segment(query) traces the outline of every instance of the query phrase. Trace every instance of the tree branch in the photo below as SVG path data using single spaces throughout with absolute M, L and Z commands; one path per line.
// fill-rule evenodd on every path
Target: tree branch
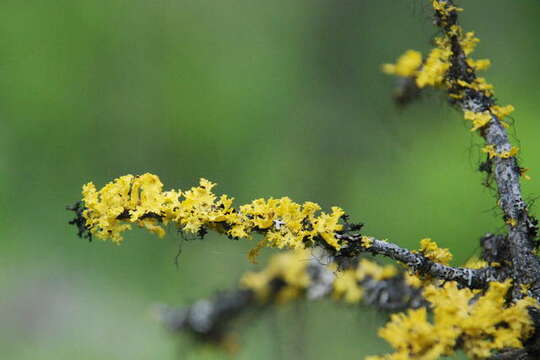
M 479 269 L 474 269 L 459 267 L 453 267 L 434 262 L 422 254 L 402 248 L 395 244 L 382 240 L 372 239 L 372 245 L 363 250 L 376 254 L 382 255 L 403 263 L 409 267 L 412 271 L 424 275 L 428 275 L 434 278 L 450 281 L 456 281 L 461 285 L 473 289 L 485 289 L 490 281 L 502 281 L 511 275 L 503 267 L 494 267 L 490 266 Z
M 164 306 L 159 309 L 159 317 L 161 321 L 170 331 L 188 334 L 200 341 L 207 343 L 220 344 L 227 336 L 236 321 L 247 313 L 258 313 L 266 310 L 281 302 L 280 293 L 289 286 L 286 276 L 280 273 L 267 280 L 271 289 L 269 294 L 262 298 L 258 296 L 255 289 L 245 287 L 219 292 L 211 298 L 198 300 L 190 306 L 177 308 Z M 421 295 L 422 288 L 408 284 L 404 272 L 399 272 L 389 278 L 379 279 L 369 274 L 356 282 L 362 293 L 361 302 L 366 305 L 372 306 L 381 311 L 396 311 L 424 306 L 426 302 Z M 341 273 L 332 271 L 317 258 L 311 257 L 305 271 L 309 277 L 309 285 L 302 289 L 295 300 L 307 300 L 311 301 L 330 297 L 335 299 L 335 282 L 340 280 Z M 369 269 L 362 270 L 363 263 L 349 264 L 351 270 L 357 271 L 369 271 Z M 375 264 L 367 262 L 365 266 Z
M 492 109 L 495 104 L 495 100 L 490 92 L 482 89 L 472 88 L 467 84 L 473 84 L 478 78 L 475 70 L 467 61 L 467 56 L 459 37 L 455 30 L 458 20 L 458 12 L 452 0 L 438 0 L 444 9 L 450 9 L 447 14 L 443 9 L 435 10 L 436 23 L 451 43 L 452 54 L 450 58 L 451 66 L 447 74 L 447 79 L 451 85 L 448 90 L 449 94 L 454 95 L 452 102 L 461 108 L 464 112 L 470 111 L 476 114 L 489 112 L 491 120 L 480 130 L 480 134 L 485 140 L 488 147 L 492 148 L 495 153 L 488 154 L 492 173 L 497 185 L 498 205 L 503 213 L 503 218 L 507 224 L 510 258 L 513 273 L 512 277 L 517 285 L 522 284 L 531 285 L 531 293 L 535 298 L 540 299 L 540 264 L 534 252 L 537 233 L 537 220 L 528 213 L 528 207 L 521 194 L 520 181 L 522 170 L 512 149 L 505 126 Z M 513 294 L 518 297 L 522 296 L 518 291 Z M 508 154 L 502 156 L 496 154 Z
M 363 253 L 370 253 L 374 255 L 381 255 L 401 262 L 408 266 L 411 270 L 419 274 L 448 281 L 457 281 L 460 285 L 471 288 L 486 288 L 489 281 L 502 281 L 508 277 L 508 272 L 499 267 L 493 267 L 489 266 L 481 269 L 473 269 L 453 267 L 435 262 L 421 253 L 402 248 L 393 243 L 364 236 L 358 232 L 363 228 L 361 224 L 350 223 L 347 216 L 342 215 L 340 229 L 330 236 L 342 245 L 338 248 L 329 245 L 327 238 L 319 235 L 313 237 L 300 246 L 307 248 L 319 247 L 326 250 L 333 258 L 357 260 Z M 79 235 L 90 234 L 95 230 L 86 223 L 84 215 L 85 208 L 79 204 L 67 209 L 75 211 L 76 217 L 69 223 L 77 226 Z M 252 231 L 262 234 L 266 237 L 276 231 L 282 231 L 287 224 L 274 214 L 275 218 L 270 222 L 274 224 L 268 228 L 255 227 Z M 149 220 L 161 222 L 166 220 L 162 213 L 146 212 L 135 220 L 139 222 Z M 130 212 L 138 210 L 126 208 L 116 217 L 116 221 L 130 221 Z M 231 225 L 224 222 L 208 222 L 204 226 L 209 229 L 220 229 Z M 301 220 L 302 226 L 312 229 L 313 225 L 305 220 Z M 231 213 L 237 213 L 237 209 L 231 208 Z M 204 236 L 206 230 L 199 235 Z M 153 228 L 157 226 L 152 223 Z

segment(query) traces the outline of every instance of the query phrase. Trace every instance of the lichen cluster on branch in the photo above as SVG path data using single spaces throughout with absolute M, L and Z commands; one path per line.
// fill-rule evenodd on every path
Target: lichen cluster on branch
M 408 50 L 399 58 L 395 64 L 384 64 L 382 69 L 385 73 L 405 77 L 414 78 L 417 88 L 435 87 L 449 90 L 449 96 L 455 100 L 467 98 L 469 90 L 480 92 L 487 98 L 491 98 L 494 94 L 493 85 L 488 83 L 484 77 L 475 77 L 475 72 L 488 69 L 491 64 L 490 59 L 483 59 L 477 60 L 470 57 L 479 41 L 474 32 L 466 32 L 456 23 L 448 24 L 448 19 L 452 14 L 463 10 L 445 1 L 433 0 L 432 3 L 441 26 L 448 26 L 448 30 L 434 40 L 435 46 L 424 60 L 420 52 L 413 50 Z M 493 103 L 488 109 L 481 111 L 464 109 L 464 119 L 471 121 L 471 131 L 479 130 L 486 126 L 495 115 L 506 127 L 510 126 L 503 120 L 514 111 L 513 105 L 499 106 Z M 465 63 L 468 67 L 469 79 L 463 79 L 453 75 L 454 48 L 457 44 L 465 57 Z M 517 155 L 518 151 L 516 147 L 504 152 L 499 153 L 493 148 L 488 146 L 484 149 L 492 158 L 496 156 L 506 158 Z
M 365 258 L 346 264 L 334 261 L 328 263 L 324 262 L 310 250 L 294 250 L 279 253 L 272 256 L 269 262 L 262 270 L 246 272 L 242 277 L 238 288 L 222 291 L 207 299 L 201 299 L 188 306 L 175 308 L 167 307 L 161 308 L 159 314 L 161 320 L 171 331 L 189 335 L 202 342 L 214 344 L 226 349 L 232 328 L 245 313 L 264 310 L 276 305 L 297 301 L 328 299 L 341 304 L 345 303 L 351 306 L 366 305 L 382 311 L 393 311 L 420 307 L 425 305 L 425 301 L 421 294 L 422 279 L 401 270 L 395 265 L 381 265 Z
M 459 288 L 455 282 L 449 282 L 441 286 L 429 285 L 424 288 L 423 295 L 430 304 L 434 316 L 431 321 L 426 308 L 412 309 L 406 312 L 392 315 L 389 323 L 379 331 L 379 335 L 390 343 L 396 352 L 390 355 L 369 357 L 365 360 L 397 360 L 406 359 L 433 360 L 454 354 L 457 348 L 461 348 L 471 359 L 484 359 L 489 357 L 496 351 L 508 348 L 523 348 L 522 339 L 528 338 L 534 330 L 534 325 L 528 313 L 529 307 L 538 305 L 535 299 L 527 297 L 511 304 L 506 304 L 505 297 L 511 286 L 511 279 L 501 283 L 493 282 L 485 293 L 480 296 L 479 291 L 465 288 Z
M 308 269 L 313 266 L 310 253 L 305 250 L 298 250 L 275 255 L 270 259 L 269 263 L 262 271 L 245 273 L 240 282 L 242 287 L 250 289 L 255 293 L 260 301 L 267 302 L 270 297 L 281 303 L 294 299 L 304 293 L 315 284 Z M 400 276 L 404 276 L 404 280 L 409 286 L 418 288 L 422 282 L 416 277 L 408 274 L 402 275 L 396 266 L 392 265 L 383 266 L 364 258 L 358 262 L 356 266 L 338 271 L 338 264 L 333 262 L 325 268 L 332 273 L 331 293 L 334 300 L 342 300 L 348 303 L 357 303 L 361 301 L 364 295 L 363 282 L 367 280 L 383 281 Z M 280 282 L 279 290 L 274 289 L 276 280 Z
M 528 307 L 538 307 L 536 300 L 528 297 L 509 304 L 505 298 L 511 285 L 511 280 L 490 283 L 487 290 L 474 290 L 459 286 L 455 281 L 443 282 L 432 279 L 422 279 L 415 275 L 402 271 L 393 265 L 381 265 L 364 258 L 342 270 L 335 261 L 325 266 L 307 250 L 297 250 L 274 255 L 263 269 L 257 272 L 247 272 L 240 281 L 240 288 L 219 293 L 212 299 L 200 300 L 191 306 L 163 311 L 161 319 L 173 331 L 189 334 L 200 340 L 222 346 L 226 345 L 232 323 L 245 312 L 302 299 L 314 300 L 327 298 L 352 305 L 364 304 L 373 306 L 379 310 L 390 310 L 409 309 L 405 312 L 392 315 L 390 322 L 379 331 L 379 335 L 390 343 L 396 352 L 389 355 L 367 357 L 372 360 L 391 360 L 412 359 L 429 360 L 452 355 L 460 348 L 473 359 L 486 359 L 495 351 L 507 348 L 523 348 L 522 339 L 526 339 L 534 329 L 534 324 L 528 312 Z M 486 266 L 486 262 L 472 258 L 467 265 L 473 268 Z M 424 240 L 422 245 L 427 249 L 434 247 L 432 242 Z M 428 311 L 433 311 L 433 317 L 428 316 Z
M 397 351 L 391 355 L 367 357 L 371 360 L 391 360 L 410 359 L 429 360 L 454 354 L 457 348 L 462 348 L 466 354 L 475 359 L 488 358 L 495 351 L 507 348 L 523 348 L 522 339 L 529 337 L 534 330 L 534 324 L 528 313 L 528 307 L 538 307 L 537 301 L 529 296 L 512 303 L 506 302 L 506 296 L 513 283 L 510 279 L 503 282 L 491 282 L 486 290 L 472 289 L 461 287 L 454 281 L 444 282 L 421 279 L 413 274 L 403 273 L 392 265 L 383 266 L 366 259 L 361 259 L 356 266 L 335 273 L 334 279 L 329 288 L 334 300 L 355 304 L 360 302 L 365 297 L 364 293 L 371 290 L 373 285 L 371 281 L 382 283 L 390 279 L 398 279 L 412 289 L 418 289 L 429 305 L 392 315 L 390 322 L 379 331 L 379 335 L 390 343 Z M 287 302 L 303 295 L 314 283 L 309 271 L 309 253 L 304 250 L 275 255 L 261 272 L 247 272 L 241 279 L 242 287 L 253 290 L 262 304 L 269 301 Z M 437 257 L 445 255 L 445 260 L 452 258 L 448 250 L 441 254 L 435 244 L 428 239 L 424 239 L 421 244 L 425 251 L 432 251 Z M 484 261 L 470 259 L 469 267 L 482 267 L 487 266 Z M 333 263 L 326 268 L 335 271 L 337 265 Z M 428 307 L 433 313 L 432 319 L 427 315 Z M 417 305 L 425 305 L 417 301 Z
M 85 209 L 82 214 L 89 234 L 104 240 L 109 239 L 119 244 L 123 239 L 122 233 L 131 228 L 131 224 L 136 224 L 160 236 L 164 235 L 165 231 L 161 224 L 173 223 L 182 231 L 195 234 L 203 234 L 209 230 L 214 230 L 233 238 L 250 238 L 256 233 L 264 233 L 265 236 L 260 247 L 265 246 L 278 248 L 301 249 L 308 247 L 321 240 L 328 246 L 337 250 L 347 245 L 347 240 L 339 239 L 334 235 L 343 229 L 342 218 L 345 212 L 337 207 L 333 207 L 330 213 L 320 212 L 320 206 L 312 202 L 296 203 L 287 197 L 276 199 L 258 199 L 237 209 L 233 207 L 233 198 L 223 194 L 219 198 L 211 191 L 215 184 L 205 179 L 200 179 L 200 185 L 187 191 L 175 190 L 163 191 L 163 185 L 156 175 L 147 173 L 140 176 L 126 175 L 118 178 L 98 190 L 92 182 L 83 186 L 83 200 Z
M 432 0 L 435 23 L 441 30 L 441 36 L 435 38 L 435 46 L 426 59 L 422 60 L 422 56 L 411 49 L 398 59 L 397 63 L 383 66 L 383 71 L 413 80 L 418 88 L 433 86 L 446 90 L 451 104 L 455 105 L 461 109 L 466 120 L 471 121 L 471 130 L 476 132 L 485 139 L 485 146 L 481 149 L 488 156 L 481 169 L 488 174 L 488 179 L 485 183 L 489 186 L 491 177 L 495 180 L 497 187 L 497 205 L 501 209 L 503 220 L 507 225 L 510 254 L 509 259 L 514 273 L 512 277 L 516 283 L 530 286 L 534 297 L 540 300 L 540 264 L 535 254 L 538 230 L 537 221 L 529 212 L 528 206 L 521 195 L 520 178 L 530 179 L 525 168 L 520 167 L 517 157 L 519 148 L 511 144 L 506 130 L 509 126 L 505 119 L 515 110 L 512 105 L 502 106 L 496 105 L 493 86 L 482 77 L 477 76 L 477 71 L 486 69 L 490 65 L 490 60 L 474 60 L 471 55 L 479 41 L 472 32 L 465 32 L 458 23 L 458 13 L 463 9 L 457 8 L 451 0 Z M 519 292 L 514 292 L 514 297 L 519 296 Z
M 326 249 L 335 260 L 341 257 L 356 260 L 355 267 L 340 268 L 339 275 L 324 286 L 334 299 L 356 304 L 366 296 L 367 281 L 388 282 L 401 276 L 409 287 L 421 288 L 428 306 L 393 315 L 391 321 L 378 333 L 396 349 L 393 354 L 374 357 L 370 359 L 404 360 L 409 359 L 430 360 L 453 354 L 459 347 L 474 359 L 485 359 L 500 351 L 522 348 L 524 342 L 538 326 L 530 316 L 531 311 L 538 311 L 540 295 L 540 265 L 534 253 L 538 225 L 521 196 L 520 177 L 528 178 L 526 170 L 518 165 L 518 148 L 510 143 L 506 130 L 509 126 L 506 119 L 514 110 L 513 105 L 500 106 L 495 103 L 493 86 L 476 73 L 490 67 L 490 60 L 470 57 L 479 41 L 473 32 L 465 32 L 457 22 L 460 9 L 450 0 L 431 0 L 436 25 L 441 29 L 441 35 L 434 40 L 435 46 L 425 58 L 417 51 L 409 50 L 393 64 L 385 64 L 382 71 L 399 76 L 418 90 L 428 87 L 442 88 L 448 92 L 450 103 L 462 109 L 464 119 L 471 122 L 471 131 L 477 132 L 487 142 L 482 149 L 487 159 L 483 170 L 495 179 L 497 186 L 497 204 L 501 210 L 509 233 L 500 240 L 483 243 L 484 253 L 493 244 L 499 244 L 482 261 L 459 268 L 450 267 L 451 254 L 429 239 L 422 239 L 419 251 L 411 251 L 389 242 L 360 234 L 361 225 L 349 224 L 342 208 L 334 207 L 330 213 L 321 212 L 320 206 L 310 201 L 300 205 L 285 197 L 278 199 L 258 199 L 235 208 L 232 198 L 226 195 L 218 197 L 211 191 L 215 184 L 202 178 L 199 185 L 186 191 L 175 190 L 165 191 L 158 177 L 151 174 L 122 176 L 98 190 L 91 182 L 83 187 L 83 204 L 71 208 L 79 215 L 71 222 L 79 227 L 79 234 L 120 243 L 124 232 L 136 224 L 162 237 L 165 233 L 164 225 L 172 223 L 181 231 L 202 236 L 210 229 L 232 238 L 252 238 L 254 234 L 262 234 L 263 238 L 250 254 L 252 259 L 263 246 L 297 251 L 276 256 L 262 272 L 245 274 L 241 282 L 241 296 L 230 298 L 245 301 L 252 299 L 264 304 L 285 302 L 308 294 L 316 282 L 307 262 L 299 261 L 298 256 L 306 256 L 304 249 L 318 247 Z M 412 273 L 404 275 L 393 267 L 383 268 L 359 257 L 364 253 L 380 254 L 403 263 Z M 427 316 L 430 309 L 434 317 Z
M 476 300 L 472 289 L 460 289 L 461 293 L 472 292 L 460 301 L 460 296 L 450 296 L 451 302 L 440 296 L 441 291 L 453 290 L 447 285 L 435 289 L 427 287 L 423 293 L 433 306 L 434 318 L 442 327 L 433 326 L 428 323 L 425 310 L 412 310 L 407 314 L 394 315 L 392 321 L 379 333 L 396 348 L 396 353 L 376 359 L 436 359 L 444 355 L 449 355 L 459 344 L 471 358 L 486 358 L 505 348 L 520 348 L 524 345 L 519 341 L 528 337 L 534 327 L 527 313 L 529 309 L 538 307 L 535 299 L 540 299 L 540 265 L 534 253 L 537 230 L 537 220 L 529 214 L 527 205 L 522 198 L 519 180 L 521 176 L 530 179 L 518 164 L 517 156 L 520 149 L 511 145 L 505 130 L 509 125 L 504 119 L 514 111 L 513 105 L 499 106 L 495 104 L 493 86 L 483 78 L 476 75 L 477 71 L 485 70 L 490 64 L 490 60 L 476 60 L 470 57 L 479 41 L 472 32 L 464 32 L 457 22 L 458 14 L 462 9 L 455 6 L 452 0 L 431 0 L 434 12 L 435 24 L 441 29 L 442 35 L 434 39 L 435 46 L 424 60 L 419 52 L 409 50 L 397 60 L 396 64 L 383 65 L 384 72 L 406 78 L 419 89 L 431 86 L 446 89 L 451 103 L 462 109 L 465 120 L 471 121 L 471 131 L 476 131 L 487 141 L 482 151 L 487 154 L 487 160 L 482 170 L 493 176 L 497 185 L 498 205 L 503 213 L 503 217 L 508 229 L 508 258 L 504 259 L 511 269 L 513 303 L 506 303 L 505 299 L 511 280 L 500 283 L 491 283 L 486 293 Z M 464 323 L 461 318 L 463 313 L 470 315 Z M 461 332 L 457 337 L 452 334 L 457 328 Z M 505 314 L 509 316 L 505 321 L 499 318 Z M 413 337 L 406 337 L 414 327 Z M 517 313 L 520 320 L 511 320 Z M 447 320 L 441 320 L 441 316 L 447 314 Z M 509 328 L 517 331 L 510 333 Z
M 492 268 L 488 267 L 481 270 L 448 267 L 451 256 L 448 251 L 429 239 L 422 239 L 419 251 L 410 251 L 389 242 L 360 234 L 361 225 L 349 223 L 342 208 L 333 207 L 331 213 L 320 212 L 320 207 L 312 201 L 299 205 L 286 197 L 279 199 L 258 199 L 237 208 L 233 207 L 233 198 L 223 194 L 219 198 L 211 191 L 215 184 L 202 178 L 199 186 L 186 191 L 175 190 L 163 191 L 163 185 L 157 176 L 149 173 L 140 176 L 126 175 L 113 180 L 98 191 L 92 182 L 82 186 L 83 204 L 75 207 L 78 217 L 71 222 L 79 226 L 79 233 L 90 237 L 94 235 L 103 240 L 109 239 L 116 243 L 123 241 L 122 233 L 135 224 L 161 236 L 165 234 L 164 224 L 173 223 L 182 231 L 203 236 L 210 229 L 234 238 L 251 238 L 258 233 L 265 236 L 249 254 L 249 258 L 253 261 L 260 250 L 265 247 L 285 249 L 304 249 L 318 246 L 327 249 L 332 256 L 355 258 L 364 253 L 381 254 L 401 262 L 414 271 L 451 281 L 456 280 L 471 287 L 482 288 L 492 279 Z

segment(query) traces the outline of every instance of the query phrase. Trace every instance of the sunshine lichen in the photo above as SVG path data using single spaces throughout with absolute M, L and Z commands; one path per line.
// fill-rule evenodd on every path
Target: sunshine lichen
M 422 56 L 420 52 L 413 50 L 408 50 L 402 55 L 397 59 L 396 64 L 384 64 L 382 68 L 384 72 L 388 74 L 392 74 L 404 77 L 410 77 L 416 75 L 416 72 L 422 64 Z
M 421 88 L 428 86 L 438 86 L 443 84 L 446 73 L 450 67 L 450 58 L 452 51 L 446 47 L 444 48 L 435 48 L 430 52 L 424 65 L 418 73 L 416 80 L 417 86 Z
M 496 157 L 500 158 L 505 159 L 516 156 L 519 152 L 519 148 L 514 146 L 512 146 L 509 150 L 505 150 L 498 153 L 495 147 L 496 146 L 489 144 L 491 145 L 487 145 L 482 148 L 482 152 L 488 153 L 487 154 L 490 159 Z
M 342 299 L 348 303 L 357 303 L 361 300 L 363 295 L 363 291 L 358 282 L 357 274 L 355 270 L 351 269 L 340 272 L 336 276 L 333 286 L 333 297 L 337 300 Z
M 495 351 L 507 348 L 523 348 L 523 340 L 530 336 L 534 327 L 527 308 L 531 306 L 537 306 L 537 302 L 533 298 L 527 297 L 510 304 L 505 301 L 505 296 L 511 286 L 511 280 L 503 283 L 492 282 L 485 294 L 480 294 L 478 290 L 460 289 L 456 282 L 447 282 L 442 286 L 430 285 L 424 291 L 424 296 L 431 304 L 433 319 L 428 318 L 427 309 L 423 308 L 392 315 L 390 322 L 379 331 L 379 335 L 389 342 L 396 352 L 391 355 L 367 357 L 371 360 L 385 360 L 412 359 L 433 360 L 454 354 L 456 346 L 459 343 L 467 355 L 476 359 L 486 359 Z
M 491 64 L 490 59 L 473 59 L 471 56 L 480 40 L 476 36 L 474 32 L 465 32 L 455 20 L 456 12 L 463 10 L 446 1 L 432 0 L 431 4 L 435 12 L 436 23 L 444 30 L 443 34 L 434 39 L 434 46 L 425 60 L 419 66 L 418 63 L 423 56 L 413 50 L 408 50 L 398 58 L 396 64 L 387 64 L 383 66 L 383 71 L 388 74 L 413 78 L 418 88 L 433 87 L 446 89 L 452 103 L 461 103 L 465 119 L 472 122 L 471 131 L 482 130 L 490 123 L 493 118 L 505 127 L 510 127 L 504 119 L 515 109 L 512 105 L 503 106 L 493 105 L 494 87 L 485 78 L 476 76 L 475 71 L 486 70 Z M 497 153 L 489 149 L 490 144 L 484 150 L 492 157 L 499 157 L 506 158 L 514 156 L 518 153 L 514 148 L 507 152 Z M 470 98 L 473 93 L 477 93 L 476 97 L 485 99 L 485 104 L 481 106 Z M 457 75 L 462 72 L 468 75 Z
M 254 292 L 261 303 L 267 303 L 271 301 L 282 303 L 296 299 L 303 294 L 311 284 L 308 266 L 309 266 L 310 252 L 306 250 L 295 250 L 274 255 L 267 266 L 263 270 L 256 272 L 248 272 L 242 276 L 240 283 L 242 288 L 250 289 Z M 341 270 L 335 261 L 327 265 L 327 269 L 332 271 L 333 275 L 331 294 L 334 300 L 352 304 L 358 303 L 363 299 L 364 291 L 361 285 L 363 281 L 383 281 L 401 275 L 396 266 L 392 265 L 381 265 L 366 259 L 361 259 L 355 267 Z M 416 276 L 408 275 L 411 280 L 411 286 L 417 287 Z
M 452 255 L 447 248 L 439 248 L 437 243 L 428 238 L 420 240 L 420 251 L 424 256 L 433 261 L 447 266 L 452 259 Z
M 263 270 L 259 272 L 249 272 L 244 275 L 240 282 L 241 286 L 253 290 L 261 302 L 266 302 L 272 290 L 272 281 L 279 279 L 283 284 L 276 296 L 276 301 L 280 303 L 284 303 L 294 299 L 310 285 L 310 278 L 307 271 L 308 261 L 310 255 L 308 251 L 302 250 L 298 250 L 275 255 L 272 257 L 267 267 Z
M 465 111 L 464 112 L 464 119 L 472 121 L 473 127 L 472 125 L 471 131 L 474 131 L 479 129 L 483 127 L 491 121 L 491 115 L 489 111 L 479 112 L 475 112 L 467 110 Z
M 330 213 L 320 212 L 320 206 L 312 202 L 296 203 L 287 197 L 276 199 L 258 199 L 234 209 L 233 199 L 226 195 L 216 196 L 212 191 L 215 184 L 202 178 L 199 185 L 186 191 L 176 190 L 163 191 L 163 185 L 157 176 L 148 173 L 140 176 L 127 175 L 116 179 L 98 191 L 93 183 L 85 184 L 82 192 L 85 209 L 83 213 L 86 227 L 90 233 L 104 240 L 110 239 L 117 244 L 123 240 L 122 233 L 130 229 L 132 224 L 138 225 L 160 236 L 166 234 L 163 226 L 172 223 L 184 232 L 198 234 L 211 230 L 226 234 L 233 238 L 251 238 L 256 233 L 264 234 L 264 238 L 251 254 L 255 256 L 260 247 L 268 247 L 294 249 L 303 249 L 312 245 L 317 240 L 338 251 L 347 241 L 336 237 L 336 233 L 343 229 L 342 219 L 345 213 L 341 208 L 333 206 Z

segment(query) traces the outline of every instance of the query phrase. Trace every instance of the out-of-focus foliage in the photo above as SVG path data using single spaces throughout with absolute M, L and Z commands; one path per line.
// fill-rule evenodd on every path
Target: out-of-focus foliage
M 450 109 L 439 95 L 426 95 L 419 104 L 400 111 L 391 103 L 392 79 L 379 72 L 380 64 L 393 61 L 406 47 L 427 51 L 433 32 L 428 1 L 232 1 L 149 1 L 95 0 L 42 2 L 6 0 L 0 14 L 0 287 L 0 344 L 2 359 L 176 359 L 219 359 L 225 356 L 177 343 L 152 320 L 148 310 L 153 302 L 183 304 L 234 284 L 243 271 L 259 267 L 249 264 L 239 246 L 249 249 L 255 243 L 231 244 L 217 237 L 184 246 L 177 269 L 173 263 L 181 238 L 172 234 L 159 241 L 144 231 L 129 234 L 130 240 L 117 249 L 98 242 L 89 244 L 76 237 L 63 208 L 80 197 L 80 184 L 95 180 L 98 185 L 126 173 L 158 172 L 165 182 L 185 189 L 203 176 L 218 182 L 223 192 L 237 194 L 240 203 L 256 198 L 290 196 L 294 201 L 316 200 L 324 209 L 338 203 L 357 221 L 366 222 L 366 232 L 412 248 L 425 236 L 452 250 L 459 264 L 475 253 L 481 233 L 498 229 L 494 195 L 480 185 L 483 176 L 475 171 L 481 160 L 480 146 L 460 114 Z M 533 200 L 540 191 L 540 151 L 538 114 L 540 49 L 538 42 L 539 1 L 481 1 L 469 2 L 462 22 L 482 39 L 476 50 L 479 58 L 490 57 L 493 66 L 484 74 L 496 87 L 500 102 L 514 104 L 515 136 L 520 141 L 520 155 L 532 178 L 525 186 L 525 196 Z M 354 359 L 388 350 L 375 333 L 385 318 L 366 309 L 358 311 L 323 303 L 287 309 L 254 322 L 242 335 L 239 359 L 293 357 Z

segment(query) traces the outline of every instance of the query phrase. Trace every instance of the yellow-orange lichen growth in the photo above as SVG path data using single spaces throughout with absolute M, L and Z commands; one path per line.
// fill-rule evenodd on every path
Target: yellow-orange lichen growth
M 331 247 L 338 249 L 347 242 L 334 236 L 344 227 L 339 221 L 345 213 L 340 207 L 332 207 L 332 211 L 328 213 L 320 212 L 320 206 L 311 202 L 299 204 L 286 197 L 275 199 L 258 199 L 237 208 L 233 208 L 233 198 L 226 195 L 216 196 L 212 190 L 216 184 L 201 178 L 199 185 L 186 191 L 176 190 L 163 191 L 163 185 L 157 175 L 147 174 L 139 176 L 128 175 L 115 179 L 98 191 L 93 183 L 84 184 L 82 193 L 85 209 L 83 213 L 87 229 L 92 234 L 103 240 L 110 239 L 117 244 L 122 241 L 122 233 L 130 228 L 133 223 L 161 236 L 166 233 L 162 225 L 172 223 L 185 232 L 197 234 L 201 231 L 214 230 L 235 238 L 251 238 L 254 233 L 264 233 L 264 240 L 258 246 L 294 249 L 301 249 L 311 246 L 315 239 L 321 239 Z
M 373 239 L 367 236 L 362 236 L 361 239 L 361 243 L 363 247 L 368 248 L 372 246 L 373 244 Z
M 396 352 L 391 355 L 367 357 L 372 360 L 384 360 L 411 359 L 434 360 L 440 357 L 453 355 L 458 341 L 467 355 L 476 359 L 484 359 L 489 357 L 496 351 L 506 348 L 523 348 L 522 341 L 532 334 L 534 326 L 526 308 L 539 305 L 533 298 L 527 297 L 510 304 L 506 303 L 505 296 L 511 285 L 511 280 L 503 283 L 492 282 L 484 295 L 480 296 L 478 290 L 459 289 L 455 282 L 448 282 L 442 286 L 429 285 L 424 291 L 425 298 L 430 302 L 433 313 L 432 321 L 427 315 L 427 310 L 423 308 L 392 315 L 390 322 L 379 331 L 379 335 L 389 342 Z
M 428 56 L 424 65 L 417 75 L 416 81 L 417 87 L 422 88 L 428 86 L 438 86 L 444 83 L 445 75 L 450 67 L 450 57 L 452 53 L 449 47 L 433 48 Z
M 498 153 L 494 145 L 487 145 L 482 148 L 482 152 L 488 153 L 487 154 L 490 159 L 496 157 L 500 158 L 505 159 L 516 156 L 519 152 L 519 148 L 514 146 L 512 146 L 509 150 L 505 150 Z
M 436 37 L 434 41 L 435 45 L 423 62 L 418 65 L 422 58 L 421 54 L 413 50 L 408 50 L 398 58 L 396 64 L 387 64 L 382 67 L 385 73 L 401 76 L 414 77 L 416 84 L 419 88 L 429 87 L 441 87 L 449 90 L 448 95 L 453 101 L 464 99 L 469 89 L 480 92 L 485 96 L 490 97 L 494 95 L 493 85 L 487 82 L 485 78 L 473 76 L 467 81 L 449 75 L 449 70 L 455 62 L 455 56 L 460 54 L 454 54 L 456 41 L 465 58 L 465 63 L 469 66 L 466 70 L 469 74 L 475 71 L 486 70 L 491 64 L 490 59 L 473 59 L 471 56 L 480 40 L 476 37 L 474 32 L 466 32 L 457 24 L 452 24 L 446 28 L 442 36 Z M 515 109 L 510 105 L 504 107 L 493 105 L 488 110 L 478 111 L 472 111 L 464 107 L 464 118 L 473 122 L 471 132 L 485 127 L 491 120 L 491 115 L 495 115 L 504 127 L 509 125 L 503 120 Z M 432 5 L 440 25 L 444 26 L 452 14 L 462 10 L 445 1 L 433 0 Z
M 473 125 L 470 131 L 474 131 L 479 129 L 483 127 L 488 124 L 491 120 L 492 116 L 489 112 L 490 111 L 479 112 L 475 112 L 467 110 L 465 110 L 464 113 L 464 118 L 471 121 Z
M 491 65 L 491 61 L 488 59 L 481 59 L 475 60 L 471 58 L 467 58 L 467 63 L 469 66 L 477 71 L 480 71 L 488 69 Z
M 398 273 L 396 266 L 390 264 L 382 266 L 372 261 L 365 259 L 361 259 L 358 266 L 356 270 L 356 277 L 359 281 L 364 280 L 367 276 L 376 280 L 383 280 L 388 279 L 397 275 Z
M 453 256 L 447 248 L 439 248 L 437 243 L 428 238 L 420 240 L 420 252 L 426 257 L 434 262 L 439 263 L 444 265 L 448 265 L 451 260 Z
M 254 291 L 260 301 L 265 302 L 267 301 L 271 291 L 271 282 L 279 278 L 284 284 L 276 296 L 276 301 L 280 303 L 284 303 L 294 299 L 300 295 L 310 284 L 310 278 L 307 269 L 309 262 L 310 255 L 308 251 L 304 250 L 297 250 L 280 254 L 274 255 L 265 269 L 259 272 L 249 272 L 243 275 L 240 282 L 242 287 L 250 289 Z
M 253 291 L 261 303 L 275 301 L 283 303 L 296 299 L 302 295 L 311 284 L 308 268 L 311 256 L 310 252 L 306 250 L 294 250 L 272 256 L 268 265 L 259 272 L 248 272 L 243 275 L 240 282 L 242 288 L 249 289 Z M 333 274 L 331 296 L 334 300 L 352 304 L 358 303 L 363 299 L 364 291 L 361 285 L 362 281 L 367 280 L 383 281 L 400 275 L 396 265 L 381 265 L 366 259 L 361 259 L 355 268 L 340 270 L 335 262 L 326 266 Z M 409 274 L 411 286 L 418 287 L 418 277 Z M 276 281 L 281 284 L 276 293 L 271 293 L 276 290 L 275 285 Z
M 333 285 L 333 298 L 337 300 L 342 299 L 348 303 L 358 303 L 362 298 L 363 294 L 363 290 L 359 285 L 356 270 L 350 269 L 337 273 Z
M 415 76 L 418 69 L 422 64 L 422 56 L 420 52 L 413 50 L 408 50 L 402 55 L 397 59 L 396 64 L 383 64 L 383 72 L 404 77 L 408 77 Z

